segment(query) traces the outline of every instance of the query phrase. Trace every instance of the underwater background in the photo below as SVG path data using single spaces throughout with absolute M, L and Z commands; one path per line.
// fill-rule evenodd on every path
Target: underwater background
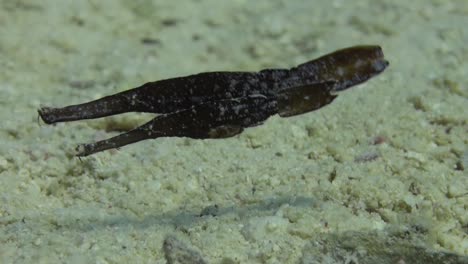
M 434 263 L 468 263 L 468 1 L 416 0 L 373 1 L 315 0 L 226 1 L 212 0 L 175 1 L 73 0 L 0 0 L 0 263 Z M 247 129 L 237 137 L 217 140 L 198 140 L 183 138 L 163 138 L 145 141 L 79 159 L 73 156 L 76 144 L 99 140 L 122 133 L 147 121 L 153 115 L 133 114 L 47 126 L 38 120 L 37 109 L 44 105 L 57 107 L 84 102 L 139 86 L 146 82 L 209 71 L 256 71 L 266 68 L 289 68 L 338 49 L 361 44 L 380 45 L 391 65 L 384 73 L 364 84 L 341 93 L 333 103 L 317 111 L 289 118 L 271 117 L 263 125 Z

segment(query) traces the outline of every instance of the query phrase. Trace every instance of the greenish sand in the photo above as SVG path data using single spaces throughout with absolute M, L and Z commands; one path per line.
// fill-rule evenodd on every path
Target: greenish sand
M 418 0 L 375 1 L 367 0 L 280 1 L 214 0 L 185 1 L 113 0 L 68 1 L 1 0 L 0 9 L 0 263 L 419 263 L 468 263 L 468 1 Z M 135 114 L 49 126 L 37 121 L 37 110 L 41 105 L 62 106 L 84 102 L 141 85 L 145 82 L 206 71 L 231 70 L 257 70 L 270 67 L 290 67 L 335 50 L 358 44 L 380 44 L 391 65 L 384 74 L 358 87 L 343 92 L 334 103 L 318 111 L 290 118 L 271 117 L 264 125 L 248 129 L 241 136 L 220 140 L 199 140 L 168 138 L 146 141 L 78 160 L 73 155 L 74 145 L 110 137 L 143 123 L 152 116 Z

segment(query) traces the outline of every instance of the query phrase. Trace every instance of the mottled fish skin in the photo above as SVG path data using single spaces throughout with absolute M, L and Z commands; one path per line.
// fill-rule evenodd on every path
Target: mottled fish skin
M 115 148 L 146 139 L 162 137 L 187 137 L 200 139 L 230 137 L 241 133 L 243 129 L 261 124 L 272 115 L 278 114 L 283 117 L 293 116 L 316 110 L 332 102 L 337 96 L 336 92 L 341 91 L 363 82 L 384 71 L 389 64 L 384 58 L 382 50 L 379 46 L 356 46 L 337 51 L 289 69 L 267 69 L 256 72 L 209 72 L 146 83 L 139 87 L 86 103 L 59 108 L 42 107 L 38 112 L 43 121 L 48 124 L 60 122 L 98 118 L 128 112 L 145 112 L 159 114 L 156 118 L 145 124 L 119 136 L 94 143 L 77 146 L 77 156 L 85 156 L 108 149 Z

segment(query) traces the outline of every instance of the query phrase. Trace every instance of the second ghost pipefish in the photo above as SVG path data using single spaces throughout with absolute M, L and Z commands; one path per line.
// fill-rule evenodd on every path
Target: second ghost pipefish
M 258 72 L 209 72 L 146 83 L 139 87 L 101 98 L 90 102 L 58 108 L 44 107 L 37 110 L 44 123 L 50 124 L 61 122 L 98 118 L 128 112 L 145 112 L 158 114 L 154 119 L 130 131 L 105 140 L 76 146 L 77 156 L 87 156 L 97 152 L 119 147 L 142 140 L 163 137 L 186 137 L 199 139 L 232 137 L 242 132 L 244 128 L 260 125 L 271 116 L 277 114 L 282 117 L 294 116 L 316 110 L 332 102 L 337 96 L 336 92 L 341 91 L 366 81 L 385 70 L 389 63 L 384 58 L 382 50 L 379 46 L 357 46 L 339 50 L 289 69 L 265 69 Z

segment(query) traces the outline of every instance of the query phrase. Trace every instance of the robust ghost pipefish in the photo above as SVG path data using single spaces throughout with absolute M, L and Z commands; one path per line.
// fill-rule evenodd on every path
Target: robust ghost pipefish
M 231 137 L 242 132 L 244 128 L 260 125 L 271 116 L 277 114 L 282 117 L 294 116 L 316 110 L 332 102 L 337 97 L 336 93 L 366 81 L 384 71 L 389 64 L 384 58 L 382 50 L 379 46 L 356 46 L 339 50 L 289 69 L 265 69 L 258 72 L 209 72 L 146 83 L 139 87 L 101 98 L 90 102 L 58 108 L 43 107 L 38 110 L 39 115 L 46 124 L 97 118 L 128 112 L 144 112 L 158 114 L 154 119 L 130 131 L 111 138 L 93 143 L 77 145 L 77 156 L 87 156 L 104 150 L 121 147 L 138 141 L 163 137 L 187 137 L 196 139 L 223 138 Z

